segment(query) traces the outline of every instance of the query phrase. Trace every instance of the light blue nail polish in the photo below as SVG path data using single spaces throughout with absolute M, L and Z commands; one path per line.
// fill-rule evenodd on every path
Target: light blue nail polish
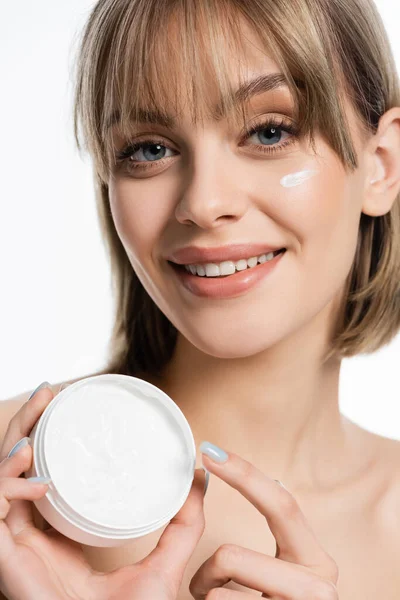
M 28 480 L 26 481 L 30 481 L 34 483 L 42 483 L 47 484 L 51 482 L 52 481 L 51 478 L 47 477 L 31 477 L 26 479 Z
M 34 390 L 28 399 L 28 401 L 41 389 L 45 387 L 51 387 L 51 385 L 49 382 L 45 381 L 44 381 Z
M 210 472 L 204 467 L 202 467 L 205 472 L 205 477 L 204 492 L 203 496 L 205 496 L 206 493 L 208 488 L 210 476 Z
M 217 446 L 207 441 L 203 441 L 200 446 L 200 451 L 216 462 L 221 463 L 225 462 L 228 458 L 228 454 L 223 450 Z
M 72 384 L 68 384 L 64 382 L 65 383 L 62 383 L 59 389 L 59 393 L 71 385 Z
M 15 444 L 8 454 L 7 457 L 8 458 L 12 456 L 18 452 L 21 448 L 29 444 L 30 444 L 30 438 L 28 437 L 24 437 Z

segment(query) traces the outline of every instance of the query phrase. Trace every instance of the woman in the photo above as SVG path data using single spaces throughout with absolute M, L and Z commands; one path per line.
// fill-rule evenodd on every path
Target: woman
M 400 453 L 398 442 L 367 432 L 340 414 L 338 396 L 341 358 L 377 350 L 392 340 L 400 328 L 400 86 L 387 35 L 372 0 L 196 0 L 100 0 L 91 13 L 79 49 L 75 105 L 75 134 L 80 145 L 80 130 L 93 160 L 100 218 L 111 260 L 117 311 L 106 372 L 143 377 L 169 394 L 188 418 L 196 440 L 212 440 L 199 445 L 198 462 L 214 475 L 206 496 L 203 521 L 203 477 L 199 469 L 190 495 L 180 514 L 164 529 L 117 549 L 78 546 L 51 529 L 39 533 L 20 500 L 3 511 L 2 591 L 10 598 L 30 598 L 28 584 L 52 598 L 95 598 L 243 600 L 255 596 L 278 599 L 399 598 L 400 582 L 397 565 L 400 535 L 398 519 Z M 30 445 L 6 459 L 13 445 L 28 432 L 58 389 L 40 390 L 12 419 L 2 447 L 3 471 L 15 498 L 34 499 L 45 493 L 46 487 L 16 479 L 31 463 Z M 28 575 L 17 583 L 17 565 Z

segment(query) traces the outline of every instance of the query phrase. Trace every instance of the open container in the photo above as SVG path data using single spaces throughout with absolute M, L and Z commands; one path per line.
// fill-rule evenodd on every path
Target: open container
M 187 499 L 195 473 L 196 449 L 192 431 L 183 413 L 171 398 L 157 387 L 139 378 L 117 374 L 105 374 L 85 378 L 68 386 L 57 395 L 46 408 L 30 433 L 33 452 L 32 468 L 24 475 L 51 477 L 48 492 L 34 503 L 41 515 L 56 529 L 69 538 L 84 544 L 103 547 L 119 546 L 134 538 L 146 535 L 160 528 L 176 515 Z

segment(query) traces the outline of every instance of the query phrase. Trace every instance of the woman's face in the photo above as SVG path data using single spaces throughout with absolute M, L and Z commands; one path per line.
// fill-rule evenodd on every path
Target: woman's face
M 244 139 L 242 131 L 230 129 L 225 121 L 207 121 L 204 126 L 192 124 L 184 110 L 174 129 L 143 124 L 134 139 L 125 140 L 114 134 L 116 150 L 121 150 L 131 142 L 155 141 L 132 152 L 125 165 L 115 170 L 109 184 L 111 210 L 118 234 L 136 273 L 148 293 L 161 310 L 190 343 L 206 354 L 222 358 L 244 357 L 260 352 L 298 333 L 300 327 L 303 344 L 323 339 L 335 315 L 344 283 L 353 262 L 367 173 L 363 155 L 359 152 L 360 167 L 354 173 L 346 172 L 339 159 L 319 134 L 316 138 L 316 156 L 306 142 L 285 131 L 285 124 L 290 123 L 293 104 L 288 88 L 282 87 L 253 97 L 246 105 L 248 126 L 259 125 L 271 116 L 284 124 L 281 128 L 264 127 Z M 226 246 L 233 244 L 258 244 L 286 249 L 272 270 L 251 287 L 229 297 L 201 296 L 185 287 L 166 258 L 179 249 L 191 245 L 203 248 Z M 279 72 L 278 65 L 259 51 L 255 45 L 249 44 L 246 58 L 247 78 Z M 353 114 L 347 106 L 357 152 L 360 148 Z M 306 177 L 288 177 L 305 171 Z M 252 40 L 252 32 L 246 31 L 247 38 Z

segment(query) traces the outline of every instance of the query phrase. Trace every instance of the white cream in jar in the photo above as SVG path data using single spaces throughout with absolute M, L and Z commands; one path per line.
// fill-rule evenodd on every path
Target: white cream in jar
M 30 434 L 33 450 L 33 464 L 26 476 L 46 476 L 52 479 L 47 494 L 35 502 L 36 507 L 46 520 L 63 534 L 79 542 L 95 546 L 116 546 L 160 528 L 168 522 L 182 507 L 189 493 L 194 476 L 196 457 L 195 443 L 189 424 L 181 411 L 171 398 L 154 385 L 137 378 L 123 375 L 106 374 L 83 379 L 69 386 L 57 395 L 46 408 Z

